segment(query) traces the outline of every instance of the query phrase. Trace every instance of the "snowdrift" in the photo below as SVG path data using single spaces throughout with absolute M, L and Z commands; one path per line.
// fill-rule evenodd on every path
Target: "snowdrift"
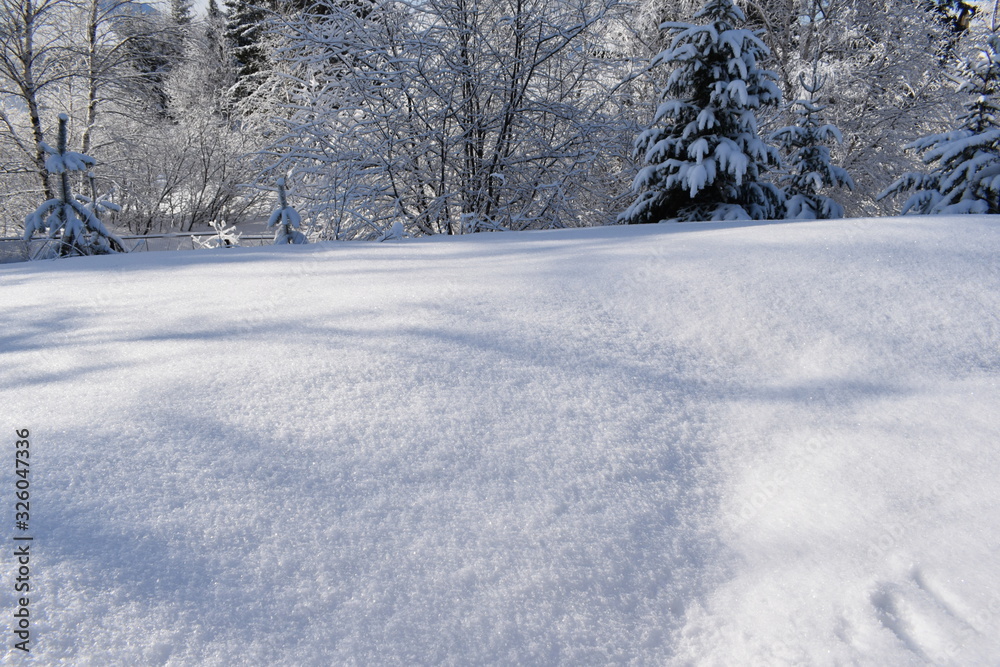
M 6 540 L 0 608 L 14 610 L 14 430 L 31 430 L 32 654 L 36 664 L 113 665 L 542 664 L 988 664 L 1000 657 L 1000 447 L 1000 225 L 988 216 L 737 225 L 700 224 L 481 235 L 466 238 L 92 257 L 0 267 L 0 399 L 8 451 L 3 477 Z M 3 662 L 15 662 L 12 611 L 0 616 Z

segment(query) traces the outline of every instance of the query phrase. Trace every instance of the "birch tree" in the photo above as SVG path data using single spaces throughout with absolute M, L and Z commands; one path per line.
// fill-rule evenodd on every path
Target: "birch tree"
M 105 154 L 112 136 L 122 129 L 122 116 L 140 117 L 142 106 L 135 103 L 145 78 L 136 68 L 134 54 L 140 38 L 153 32 L 148 18 L 138 15 L 132 0 L 0 0 L 0 88 L 0 145 L 3 149 L 3 159 L 0 163 L 0 191 L 7 196 L 0 203 L 9 212 L 55 198 L 56 187 L 47 168 L 44 144 L 53 127 L 44 125 L 43 118 L 54 116 L 53 109 L 66 110 L 79 130 L 67 140 L 85 154 L 93 154 L 106 164 L 114 162 L 114 156 Z
M 4 167 L 8 172 L 31 171 L 45 200 L 52 200 L 55 195 L 46 166 L 46 154 L 44 148 L 45 131 L 41 118 L 44 95 L 62 81 L 73 75 L 73 71 L 65 66 L 67 59 L 65 31 L 60 25 L 60 15 L 67 7 L 65 0 L 0 0 L 0 104 L 0 131 L 7 145 L 17 151 L 21 159 L 6 159 Z M 12 105 L 8 100 L 17 100 Z

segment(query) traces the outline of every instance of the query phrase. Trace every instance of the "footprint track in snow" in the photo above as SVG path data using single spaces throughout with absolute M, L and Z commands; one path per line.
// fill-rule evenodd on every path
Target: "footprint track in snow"
M 952 665 L 963 664 L 962 654 L 966 640 L 981 634 L 969 620 L 970 606 L 936 577 L 915 566 L 901 581 L 880 582 L 869 597 L 876 619 L 922 662 L 939 665 Z

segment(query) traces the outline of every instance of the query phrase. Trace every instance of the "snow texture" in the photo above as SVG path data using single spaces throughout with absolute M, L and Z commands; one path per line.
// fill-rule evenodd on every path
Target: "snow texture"
M 34 663 L 42 665 L 615 664 L 989 665 L 1000 653 L 1000 513 L 1000 391 L 1000 228 L 992 216 L 766 223 L 649 225 L 411 240 L 380 244 L 328 244 L 90 257 L 0 267 L 0 399 L 5 430 L 31 429 Z M 0 633 L 10 638 L 11 613 L 0 615 Z M 13 589 L 4 586 L 0 606 L 13 609 Z M 14 563 L 2 559 L 3 581 L 12 581 Z M 4 489 L 14 486 L 11 465 L 4 467 Z M 7 640 L 0 661 L 15 661 Z

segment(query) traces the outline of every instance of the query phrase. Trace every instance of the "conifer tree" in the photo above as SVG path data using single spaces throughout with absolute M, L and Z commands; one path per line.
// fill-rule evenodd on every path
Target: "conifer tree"
M 776 142 L 787 157 L 786 161 L 787 173 L 781 181 L 785 199 L 785 218 L 790 219 L 825 219 L 840 218 L 844 216 L 844 207 L 831 198 L 820 193 L 824 188 L 839 187 L 855 188 L 853 180 L 846 170 L 832 163 L 828 143 L 835 141 L 842 144 L 841 132 L 832 124 L 822 124 L 819 116 L 825 107 L 818 103 L 817 94 L 825 82 L 818 74 L 818 63 L 814 63 L 811 83 L 807 83 L 804 76 L 800 76 L 800 84 L 810 97 L 795 102 L 798 124 L 780 129 L 771 135 L 771 139 Z
M 213 50 L 224 50 L 224 42 L 226 26 L 226 16 L 221 10 L 216 0 L 210 0 L 207 7 L 206 18 L 205 37 Z
M 169 67 L 171 72 L 184 65 L 188 55 L 188 44 L 190 40 L 192 23 L 191 0 L 169 0 L 170 12 L 167 18 L 167 25 L 165 33 L 168 38 L 168 47 L 166 54 L 170 61 Z
M 93 157 L 67 150 L 67 132 L 68 116 L 60 113 L 57 149 L 42 143 L 44 149 L 49 155 L 46 161 L 48 173 L 59 176 L 60 182 L 56 197 L 45 202 L 25 219 L 24 230 L 24 240 L 31 240 L 36 232 L 43 232 L 48 229 L 48 238 L 59 240 L 56 254 L 60 256 L 104 254 L 114 251 L 122 252 L 124 248 L 121 239 L 109 232 L 97 216 L 98 210 L 96 203 L 89 207 L 77 200 L 72 193 L 70 183 L 70 172 L 87 172 L 96 162 Z
M 927 136 L 912 143 L 907 147 L 920 153 L 925 164 L 937 164 L 929 174 L 907 173 L 879 195 L 880 199 L 910 190 L 916 190 L 904 203 L 901 213 L 936 214 L 1000 214 L 1000 81 L 1000 37 L 994 32 L 987 36 L 986 42 L 975 57 L 962 63 L 963 87 L 970 95 L 965 112 L 958 119 L 958 130 Z
M 122 10 L 126 18 L 115 26 L 122 34 L 122 46 L 138 75 L 138 88 L 142 93 L 142 101 L 148 104 L 148 110 L 160 118 L 166 118 L 169 101 L 165 88 L 166 80 L 182 52 L 177 34 L 170 15 L 155 9 L 147 15 L 136 7 L 130 7 Z
M 257 83 L 264 76 L 268 59 L 264 41 L 267 29 L 268 14 L 267 8 L 255 0 L 225 0 L 227 11 L 225 35 L 232 57 L 236 81 L 233 91 L 233 95 L 237 101 L 244 99 L 252 93 Z
M 307 240 L 304 234 L 298 230 L 300 223 L 300 215 L 288 204 L 284 178 L 279 178 L 277 182 L 279 207 L 273 212 L 268 222 L 268 228 L 276 228 L 274 244 L 278 245 L 287 244 L 306 244 Z
M 192 21 L 191 4 L 191 0 L 170 0 L 171 16 L 172 23 L 176 26 L 184 28 L 190 25 Z
M 635 143 L 636 153 L 645 157 L 645 163 L 632 184 L 638 198 L 618 219 L 629 224 L 668 221 L 768 219 L 783 216 L 781 191 L 760 179 L 770 169 L 780 164 L 779 153 L 759 136 L 756 115 L 759 110 L 779 104 L 781 97 L 773 72 L 758 68 L 758 60 L 770 53 L 758 34 L 744 28 L 745 14 L 730 0 L 708 0 L 693 18 L 706 21 L 703 25 L 669 22 L 661 25 L 673 35 L 670 47 L 655 57 L 652 64 L 673 67 L 651 127 L 640 134 Z

